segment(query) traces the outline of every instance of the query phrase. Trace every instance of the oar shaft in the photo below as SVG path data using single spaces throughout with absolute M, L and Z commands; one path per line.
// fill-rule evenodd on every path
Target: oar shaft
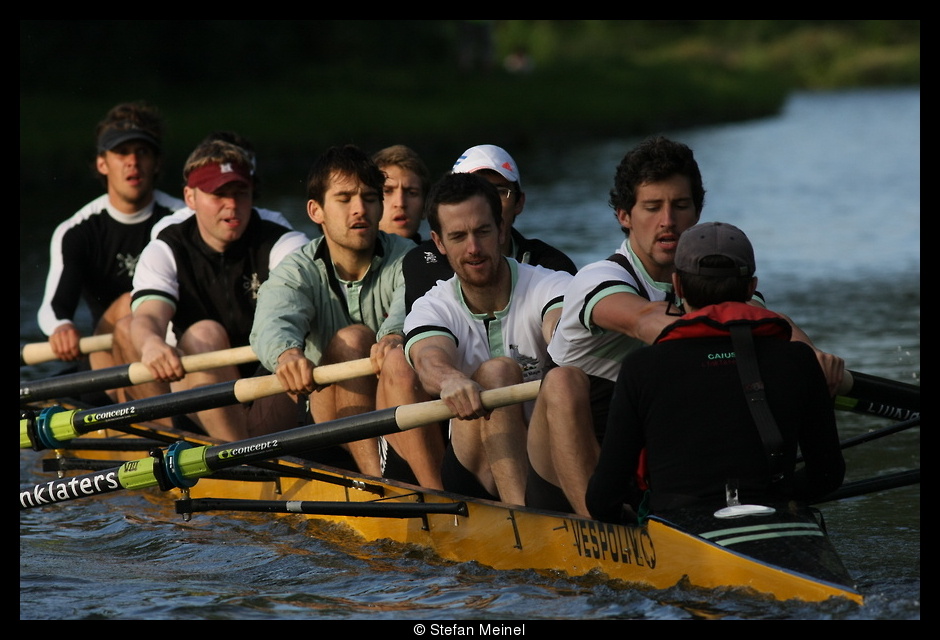
M 920 483 L 920 469 L 913 469 L 875 478 L 847 483 L 833 492 L 813 501 L 813 505 L 867 494 L 911 485 Z
M 323 423 L 307 425 L 243 441 L 211 447 L 206 451 L 203 461 L 211 471 L 233 465 L 232 458 L 237 457 L 240 464 L 248 464 L 281 455 L 290 455 L 313 449 L 322 448 L 408 430 L 448 419 L 454 415 L 442 399 L 400 406 L 342 418 Z M 537 395 L 540 384 L 539 380 L 481 392 L 481 400 L 486 408 L 493 409 L 534 399 Z
M 184 370 L 187 373 L 208 370 L 225 366 L 238 365 L 257 361 L 257 356 L 251 347 L 249 345 L 211 352 L 181 356 L 180 360 Z M 128 377 L 131 385 L 135 385 L 154 381 L 154 376 L 147 366 L 140 362 L 128 365 Z
M 32 422 L 30 416 L 21 417 L 20 447 L 40 450 L 55 447 L 83 434 L 102 429 L 179 415 L 247 402 L 284 392 L 284 388 L 274 374 L 220 383 L 144 399 L 81 411 L 50 408 L 41 413 L 38 421 Z M 319 386 L 373 374 L 370 358 L 363 358 L 358 360 L 321 366 L 314 369 L 314 380 Z
M 331 501 L 261 500 L 240 499 L 201 498 L 176 500 L 176 512 L 183 515 L 220 510 L 271 513 L 299 513 L 317 515 L 334 515 L 358 517 L 416 518 L 434 514 L 457 515 L 465 516 L 469 513 L 465 502 L 426 503 L 422 502 L 375 502 L 369 501 L 359 502 Z
M 155 377 L 145 364 L 138 362 L 130 364 L 57 376 L 41 380 L 21 382 L 20 393 L 20 403 L 24 403 L 64 396 L 73 396 L 85 393 L 141 384 L 154 381 Z M 202 371 L 225 366 L 234 366 L 258 360 L 250 345 L 217 351 L 183 356 L 180 361 L 186 373 Z
M 850 438 L 840 442 L 840 449 L 846 449 L 857 445 L 884 437 L 913 427 L 920 426 L 921 419 L 918 413 L 916 417 L 903 421 L 872 431 Z M 797 455 L 796 462 L 803 462 L 803 455 Z
M 159 486 L 165 488 L 194 486 L 195 480 L 225 468 L 267 460 L 308 450 L 419 427 L 423 420 L 435 421 L 453 416 L 441 399 L 415 405 L 405 405 L 318 424 L 312 424 L 260 437 L 220 445 L 192 447 L 181 441 L 172 445 L 164 452 L 158 449 L 152 457 L 127 462 L 117 468 L 46 482 L 19 493 L 20 510 L 127 489 L 139 489 Z M 492 409 L 533 399 L 537 396 L 540 380 L 500 389 L 485 391 L 481 395 L 485 408 Z M 408 411 L 401 411 L 406 407 L 415 407 Z
M 58 359 L 49 342 L 24 344 L 21 350 L 21 365 L 27 365 L 38 364 Z M 103 334 L 80 338 L 79 343 L 79 349 L 81 353 L 86 354 L 99 351 L 110 350 L 112 346 L 112 334 Z

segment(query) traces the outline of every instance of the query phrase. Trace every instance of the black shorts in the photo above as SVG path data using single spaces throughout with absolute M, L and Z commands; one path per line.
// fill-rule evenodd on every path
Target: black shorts
M 392 479 L 416 485 L 420 485 L 419 484 L 410 466 L 386 440 L 383 445 L 384 449 L 383 478 Z
M 562 489 L 542 478 L 534 469 L 530 463 L 528 469 L 525 497 L 526 506 L 565 513 L 573 513 L 573 510 Z
M 445 451 L 441 472 L 443 486 L 445 490 L 467 496 L 495 501 L 499 501 L 499 497 L 488 492 L 479 481 L 474 474 L 465 468 L 456 457 L 452 445 L 448 444 Z
M 384 443 L 380 445 L 383 457 L 383 477 L 421 486 L 407 461 L 401 456 L 386 439 Z M 444 443 L 448 441 L 449 421 L 444 420 L 439 423 Z
M 593 424 L 595 434 L 599 443 L 603 443 L 603 438 L 606 428 L 614 386 L 614 382 L 607 379 L 591 375 L 588 375 L 590 386 L 590 401 Z

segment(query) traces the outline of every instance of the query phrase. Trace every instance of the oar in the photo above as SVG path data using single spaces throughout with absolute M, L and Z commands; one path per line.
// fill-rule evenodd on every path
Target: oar
M 193 487 L 198 479 L 224 468 L 253 463 L 305 451 L 407 430 L 454 417 L 442 399 L 406 405 L 339 419 L 319 424 L 312 424 L 251 439 L 210 446 L 195 446 L 180 440 L 166 449 L 155 449 L 150 457 L 127 462 L 116 468 L 42 483 L 19 493 L 19 501 L 21 510 L 128 489 L 141 489 L 158 486 L 163 490 Z M 484 407 L 491 409 L 535 399 L 540 384 L 539 380 L 481 392 Z
M 918 413 L 917 417 L 903 421 L 850 438 L 840 442 L 840 449 L 845 449 L 889 435 L 920 425 L 921 419 Z M 798 455 L 795 462 L 801 462 L 803 459 L 802 455 Z
M 919 413 L 917 417 L 895 423 L 891 425 L 850 438 L 841 442 L 840 447 L 844 449 L 902 431 L 916 426 L 920 426 L 921 420 Z
M 275 374 L 219 383 L 134 401 L 86 410 L 67 410 L 60 406 L 45 408 L 36 416 L 34 412 L 21 410 L 20 437 L 20 448 L 32 448 L 36 450 L 59 448 L 67 441 L 86 433 L 97 430 L 242 403 L 284 392 L 284 388 Z M 372 374 L 373 370 L 369 357 L 356 360 L 314 368 L 314 383 L 324 385 Z
M 821 498 L 813 501 L 813 504 L 817 504 L 853 497 L 890 489 L 902 487 L 920 483 L 920 468 L 844 484 L 840 488 Z
M 835 402 L 836 409 L 844 410 L 875 415 L 899 420 L 903 420 L 919 416 L 920 386 L 891 380 L 853 371 L 846 370 L 843 378 L 843 382 Z
M 465 502 L 431 503 L 421 502 L 411 503 L 371 501 L 365 502 L 273 500 L 257 500 L 210 498 L 193 499 L 185 498 L 176 501 L 176 513 L 186 516 L 196 513 L 215 511 L 239 511 L 269 513 L 299 513 L 315 515 L 337 515 L 354 517 L 393 518 L 417 518 L 435 514 L 458 515 L 467 516 L 469 512 Z
M 21 365 L 31 365 L 56 360 L 57 358 L 49 342 L 29 343 L 21 346 Z M 79 339 L 79 349 L 81 353 L 86 354 L 98 351 L 110 350 L 112 346 L 112 334 L 100 334 Z
M 20 404 L 64 396 L 74 396 L 93 391 L 99 391 L 151 382 L 155 379 L 147 366 L 140 362 L 50 377 L 46 379 L 20 382 Z M 249 345 L 235 348 L 184 356 L 181 359 L 184 371 L 188 373 L 232 365 L 237 365 L 257 360 L 257 356 Z

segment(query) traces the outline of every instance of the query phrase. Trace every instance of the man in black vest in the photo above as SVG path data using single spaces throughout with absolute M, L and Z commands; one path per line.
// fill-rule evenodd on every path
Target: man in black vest
M 620 523 L 626 505 L 639 510 L 634 490 L 642 455 L 644 462 L 638 482 L 649 487 L 649 502 L 642 508 L 661 515 L 699 504 L 716 511 L 736 503 L 772 504 L 793 499 L 809 501 L 839 488 L 845 472 L 831 396 L 812 347 L 791 339 L 791 326 L 782 316 L 761 307 L 748 304 L 758 284 L 752 243 L 740 229 L 724 222 L 707 222 L 689 228 L 679 238 L 672 281 L 676 295 L 683 300 L 686 313 L 663 331 L 652 344 L 627 354 L 616 382 L 598 465 L 589 483 L 585 499 L 592 518 Z M 797 473 L 795 469 L 798 452 L 806 463 Z
M 114 354 L 121 362 L 143 362 L 151 372 L 155 381 L 121 389 L 124 401 L 220 383 L 252 375 L 258 363 L 225 366 L 186 374 L 180 357 L 248 345 L 260 286 L 282 258 L 309 242 L 304 234 L 262 217 L 253 206 L 254 183 L 250 152 L 224 140 L 208 140 L 200 144 L 190 155 L 183 170 L 185 204 L 196 213 L 161 230 L 143 251 L 135 274 L 131 299 L 132 315 L 119 322 L 114 333 Z M 243 405 L 231 405 L 189 414 L 189 418 L 211 436 L 230 441 L 248 438 L 248 413 Z M 167 330 L 171 321 L 177 345 L 167 343 Z

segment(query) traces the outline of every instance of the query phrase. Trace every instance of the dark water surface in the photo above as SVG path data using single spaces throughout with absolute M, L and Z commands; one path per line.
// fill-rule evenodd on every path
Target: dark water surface
M 496 572 L 473 563 L 446 563 L 415 549 L 389 544 L 352 545 L 343 534 L 291 516 L 196 514 L 188 524 L 173 512 L 172 500 L 153 492 L 127 492 L 20 512 L 20 619 L 295 619 L 465 621 L 531 621 L 526 635 L 552 630 L 535 621 L 606 619 L 920 619 L 920 485 L 916 485 L 821 505 L 831 537 L 866 598 L 864 607 L 839 601 L 816 604 L 774 602 L 738 594 L 677 587 L 666 591 L 641 590 L 592 578 L 571 579 L 525 571 Z M 778 118 L 665 133 L 692 146 L 702 167 L 707 193 L 703 220 L 724 220 L 744 228 L 756 247 L 760 287 L 771 307 L 787 313 L 824 349 L 843 356 L 849 369 L 920 385 L 920 94 L 918 88 L 794 94 Z M 566 250 L 579 266 L 607 256 L 622 239 L 606 200 L 616 164 L 637 139 L 626 138 L 561 149 L 536 147 L 516 154 L 529 203 L 518 228 Z M 37 217 L 21 212 L 20 342 L 41 341 L 34 319 L 48 262 L 46 248 L 53 225 L 66 214 L 47 211 Z M 845 450 L 849 482 L 920 466 L 919 427 Z M 890 423 L 882 418 L 839 412 L 839 429 L 843 440 Z M 299 228 L 314 233 L 303 213 L 302 194 L 268 195 Z M 20 480 L 24 487 L 42 481 L 37 453 L 20 452 Z M 46 377 L 55 365 L 21 369 L 21 377 Z M 415 635 L 410 622 L 387 630 Z

